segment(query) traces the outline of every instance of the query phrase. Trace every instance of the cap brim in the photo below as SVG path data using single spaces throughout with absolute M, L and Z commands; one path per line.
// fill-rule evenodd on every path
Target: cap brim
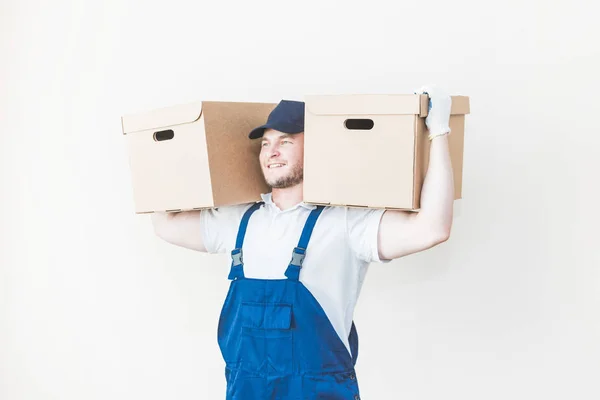
M 296 125 L 278 122 L 280 123 L 270 124 L 268 123 L 256 128 L 252 130 L 248 136 L 250 139 L 254 139 L 261 138 L 264 134 L 265 129 L 273 129 L 282 132 L 290 134 L 294 134 L 303 132 L 304 128 Z

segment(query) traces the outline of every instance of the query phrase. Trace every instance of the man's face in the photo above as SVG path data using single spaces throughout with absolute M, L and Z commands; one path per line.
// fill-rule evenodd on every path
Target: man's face
M 303 177 L 304 139 L 304 133 L 292 134 L 288 134 L 267 128 L 264 133 L 261 144 L 261 150 L 259 158 L 263 174 L 268 185 L 272 188 L 288 188 L 302 183 Z

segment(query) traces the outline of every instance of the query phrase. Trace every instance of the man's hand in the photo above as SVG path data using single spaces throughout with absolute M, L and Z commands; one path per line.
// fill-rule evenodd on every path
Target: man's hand
M 451 97 L 442 90 L 434 86 L 428 85 L 430 86 L 423 86 L 415 92 L 418 94 L 428 94 L 429 98 L 429 106 L 428 115 L 426 118 L 426 125 L 429 131 L 429 139 L 446 134 L 450 133 L 449 122 L 452 102 Z

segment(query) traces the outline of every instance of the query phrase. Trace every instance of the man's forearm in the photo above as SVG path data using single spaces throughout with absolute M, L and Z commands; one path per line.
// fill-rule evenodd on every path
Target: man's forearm
M 188 248 L 201 251 L 205 251 L 203 240 L 201 233 L 200 218 L 200 211 L 194 210 L 195 211 L 172 212 L 157 212 L 152 214 L 152 221 L 156 235 L 169 243 Z
M 452 224 L 453 216 L 454 188 L 453 174 L 448 143 L 448 135 L 434 137 L 430 144 L 430 153 L 428 169 L 423 184 L 420 201 L 421 207 L 417 218 L 422 219 L 435 230 L 439 230 L 439 234 L 445 239 L 449 236 Z

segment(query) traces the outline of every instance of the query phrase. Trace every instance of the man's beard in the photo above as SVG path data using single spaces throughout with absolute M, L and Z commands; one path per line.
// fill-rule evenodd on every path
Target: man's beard
M 297 166 L 286 176 L 277 179 L 273 181 L 266 180 L 269 187 L 274 188 L 280 189 L 292 187 L 302 183 L 303 179 L 303 166 Z

